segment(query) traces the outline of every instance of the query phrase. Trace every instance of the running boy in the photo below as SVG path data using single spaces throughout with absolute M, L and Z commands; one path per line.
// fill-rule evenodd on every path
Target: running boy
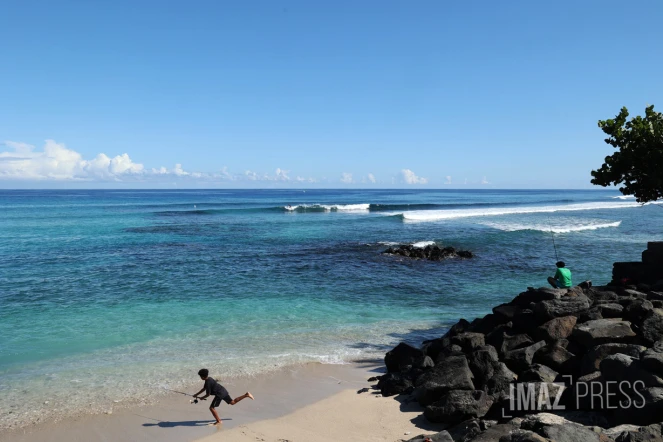
M 197 399 L 199 394 L 206 391 L 206 395 L 199 399 L 204 399 L 211 395 L 215 395 L 209 408 L 217 422 L 213 425 L 221 425 L 222 423 L 215 409 L 215 408 L 219 406 L 222 400 L 230 405 L 234 405 L 242 400 L 246 398 L 254 399 L 253 395 L 249 392 L 246 393 L 238 398 L 232 399 L 226 389 L 214 379 L 208 376 L 209 372 L 207 369 L 201 369 L 198 373 L 201 379 L 205 381 L 204 386 L 200 391 L 192 396 Z

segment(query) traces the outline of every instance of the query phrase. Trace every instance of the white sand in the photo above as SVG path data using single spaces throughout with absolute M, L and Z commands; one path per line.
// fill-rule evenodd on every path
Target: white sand
M 0 434 L 0 442 L 148 441 L 171 442 L 185 442 L 203 439 L 207 442 L 220 441 L 365 441 L 396 441 L 407 436 L 403 433 L 412 432 L 410 436 L 432 432 L 419 416 L 421 409 L 415 404 L 403 405 L 393 398 L 377 397 L 376 392 L 357 394 L 356 390 L 369 386 L 366 378 L 376 375 L 382 364 L 363 363 L 350 365 L 332 365 L 310 364 L 259 377 L 223 381 L 222 376 L 217 376 L 235 398 L 248 390 L 255 394 L 256 400 L 245 399 L 234 406 L 222 403 L 218 410 L 223 423 L 223 428 L 208 425 L 213 420 L 206 401 L 192 406 L 187 397 L 174 394 L 163 397 L 153 405 L 117 411 L 110 415 L 83 416 L 56 423 L 46 423 Z M 191 386 L 192 393 L 200 389 L 201 382 Z M 425 429 L 418 428 L 413 421 Z

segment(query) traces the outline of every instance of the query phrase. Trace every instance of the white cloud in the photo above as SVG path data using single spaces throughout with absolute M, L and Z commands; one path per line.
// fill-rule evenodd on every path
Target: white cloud
M 133 162 L 127 154 L 119 155 L 111 159 L 103 153 L 98 154 L 95 158 L 89 161 L 84 160 L 81 154 L 53 140 L 46 140 L 42 151 L 37 151 L 34 146 L 28 144 L 9 141 L 2 143 L 14 151 L 0 151 L 0 177 L 11 179 L 56 180 L 118 179 L 122 176 L 143 173 L 143 165 Z
M 450 176 L 446 176 L 446 180 L 444 184 L 452 184 L 452 177 Z
M 376 183 L 376 181 L 375 176 L 371 173 L 370 172 L 367 176 L 368 180 L 372 183 Z
M 275 172 L 276 175 L 275 180 L 280 181 L 290 181 L 290 179 L 288 175 L 289 173 L 290 172 L 279 168 L 277 168 Z
M 341 178 L 340 181 L 345 184 L 350 184 L 353 182 L 353 178 L 351 173 L 350 173 L 345 172 L 341 174 Z
M 491 183 L 487 180 L 486 176 L 484 176 L 481 181 L 482 186 L 483 185 L 487 185 Z
M 228 171 L 226 166 L 224 166 L 220 171 L 220 172 L 218 175 L 218 177 L 232 181 L 236 180 L 236 177 L 230 173 Z
M 401 171 L 402 181 L 407 184 L 424 184 L 428 183 L 428 178 L 418 177 L 411 169 L 404 169 Z

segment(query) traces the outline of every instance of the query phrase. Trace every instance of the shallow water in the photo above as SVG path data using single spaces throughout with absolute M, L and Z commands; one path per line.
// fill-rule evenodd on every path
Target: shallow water
M 554 270 L 555 250 L 573 271 L 575 283 L 588 278 L 599 284 L 609 281 L 613 261 L 638 260 L 647 241 L 663 240 L 663 209 L 655 205 L 641 206 L 613 191 L 402 191 L 268 190 L 262 191 L 194 190 L 190 191 L 0 191 L 0 428 L 33 422 L 35 406 L 50 410 L 51 417 L 105 410 L 113 401 L 130 402 L 170 387 L 189 383 L 202 365 L 226 376 L 254 375 L 286 365 L 311 361 L 338 362 L 380 355 L 398 340 L 418 341 L 437 334 L 460 317 L 475 318 L 532 285 L 540 286 Z M 433 242 L 475 251 L 476 259 L 439 262 L 412 261 L 379 254 L 388 244 Z

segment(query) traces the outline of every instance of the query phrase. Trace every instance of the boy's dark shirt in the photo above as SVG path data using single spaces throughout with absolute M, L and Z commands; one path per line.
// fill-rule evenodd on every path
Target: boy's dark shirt
M 224 397 L 228 395 L 228 391 L 224 387 L 211 377 L 209 377 L 205 380 L 204 389 L 205 387 L 206 394 Z

